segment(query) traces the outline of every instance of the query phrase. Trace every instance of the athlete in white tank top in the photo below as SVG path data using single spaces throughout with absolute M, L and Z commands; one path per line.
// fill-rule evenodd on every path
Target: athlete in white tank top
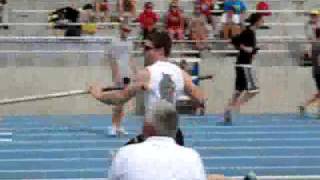
M 144 93 L 144 97 L 145 113 L 148 114 L 152 108 L 155 103 L 161 99 L 164 99 L 171 103 L 176 104 L 176 98 L 183 94 L 184 90 L 184 81 L 182 71 L 178 66 L 169 62 L 163 61 L 157 61 L 152 65 L 147 67 L 147 69 L 150 74 L 150 79 L 146 89 L 148 89 Z
M 153 102 L 162 99 L 175 103 L 177 97 L 183 92 L 187 95 L 189 95 L 192 100 L 200 106 L 204 105 L 205 98 L 202 92 L 192 81 L 192 77 L 177 66 L 166 61 L 168 56 L 169 56 L 171 48 L 171 39 L 167 32 L 156 32 L 149 37 L 150 39 L 145 41 L 144 46 L 144 54 L 146 67 L 138 72 L 134 81 L 125 89 L 118 91 L 113 91 L 103 92 L 103 86 L 95 85 L 89 87 L 90 93 L 98 100 L 104 103 L 114 105 L 121 105 L 127 102 L 139 92 L 144 92 L 146 107 L 145 121 L 144 124 L 142 137 L 145 138 L 152 136 L 154 129 L 150 128 L 148 122 L 148 115 L 151 111 Z M 184 144 L 178 142 L 177 137 L 176 141 L 180 144 Z

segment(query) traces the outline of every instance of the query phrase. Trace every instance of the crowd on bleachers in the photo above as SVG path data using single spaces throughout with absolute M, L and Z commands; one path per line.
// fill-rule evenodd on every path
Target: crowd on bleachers
M 194 6 L 192 14 L 185 12 L 179 1 L 175 0 L 170 1 L 167 12 L 161 14 L 155 11 L 152 2 L 145 2 L 142 12 L 137 12 L 137 2 L 134 0 L 118 0 L 116 3 L 116 8 L 111 8 L 111 2 L 104 0 L 101 1 L 95 0 L 90 3 L 84 5 L 80 10 L 74 4 L 69 7 L 63 8 L 51 13 L 49 21 L 59 24 L 63 20 L 67 19 L 71 22 L 75 22 L 74 17 L 77 17 L 76 22 L 85 23 L 89 23 L 82 26 L 82 30 L 78 30 L 84 34 L 95 34 L 97 27 L 94 23 L 99 22 L 118 22 L 129 17 L 130 22 L 139 22 L 141 29 L 141 36 L 144 37 L 149 33 L 160 27 L 167 29 L 172 38 L 179 40 L 187 38 L 193 40 L 206 40 L 210 32 L 217 37 L 228 39 L 233 36 L 239 34 L 244 27 L 245 23 L 247 6 L 242 0 L 196 0 L 193 2 Z M 257 3 L 257 10 L 268 10 L 269 6 L 267 2 L 261 1 Z M 199 49 L 205 48 L 200 43 L 195 46 Z M 269 13 L 263 13 L 267 16 L 272 15 Z M 72 18 L 68 19 L 70 13 Z M 82 33 L 77 33 L 73 35 L 78 35 Z M 73 13 L 74 9 L 77 13 Z M 61 10 L 64 10 L 62 15 Z

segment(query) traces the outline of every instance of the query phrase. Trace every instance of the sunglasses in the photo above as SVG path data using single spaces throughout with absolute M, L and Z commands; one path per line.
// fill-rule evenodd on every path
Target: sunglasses
M 144 47 L 144 51 L 148 51 L 154 49 L 154 48 L 150 46 L 146 46 L 146 44 Z

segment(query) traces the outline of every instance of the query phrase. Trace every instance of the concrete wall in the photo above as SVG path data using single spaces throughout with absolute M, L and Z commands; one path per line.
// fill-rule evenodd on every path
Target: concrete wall
M 111 84 L 111 75 L 108 67 L 86 66 L 76 66 L 74 67 L 11 67 L 1 68 L 0 73 L 0 99 L 18 97 L 26 95 L 45 94 L 60 91 L 66 91 L 76 89 L 82 89 L 87 87 L 87 84 L 94 82 L 100 82 L 103 84 Z M 256 98 L 241 110 L 241 112 L 250 113 L 264 113 L 295 112 L 297 105 L 305 100 L 315 89 L 311 75 L 311 69 L 291 66 L 277 66 L 270 67 L 258 66 L 257 71 L 258 79 L 261 92 Z M 110 113 L 110 107 L 102 104 L 87 95 L 78 96 L 34 102 L 23 103 L 12 105 L 6 105 L 0 106 L 0 111 L 1 115 L 49 114 L 101 114 Z M 231 97 L 234 83 L 234 74 L 232 61 L 227 59 L 219 59 L 222 61 L 211 59 L 207 59 L 202 62 L 201 69 L 202 74 L 213 73 L 216 75 L 214 82 L 208 81 L 200 85 L 209 97 L 208 108 L 208 113 L 221 113 L 229 98 Z
M 109 84 L 111 81 L 109 69 L 102 58 L 92 57 L 85 55 L 44 55 L 34 54 L 30 55 L 12 54 L 8 55 L 0 54 L 0 99 L 14 97 L 19 97 L 25 95 L 30 95 L 85 88 L 87 83 L 95 81 L 101 81 L 105 84 Z M 297 67 L 297 54 L 279 54 L 257 55 L 257 70 L 259 83 L 261 92 L 255 99 L 242 109 L 243 112 L 253 113 L 272 112 L 295 112 L 297 105 L 305 99 L 314 91 L 314 87 L 310 69 L 306 68 Z M 94 100 L 89 96 L 81 96 L 12 105 L 0 106 L 0 111 L 1 115 L 17 114 L 67 114 L 110 113 L 110 107 L 102 104 Z M 231 96 L 234 82 L 233 62 L 235 58 L 218 57 L 210 55 L 206 55 L 201 65 L 202 73 L 214 73 L 216 76 L 214 83 L 208 81 L 202 84 L 202 88 L 209 94 L 210 92 L 208 112 L 212 113 L 220 113 Z M 50 9 L 64 6 L 66 1 L 52 1 L 9 0 L 9 10 L 16 9 Z M 43 36 L 52 35 L 51 31 L 44 27 L 32 27 L 16 26 L 6 30 L 0 30 L 0 36 Z M 303 34 L 303 26 L 298 27 L 274 27 L 270 30 L 257 32 L 258 36 L 280 36 L 285 35 L 298 36 Z M 9 22 L 47 22 L 47 14 L 19 14 L 9 11 Z M 275 13 L 265 21 L 268 22 L 304 22 L 307 17 L 299 16 L 296 14 L 285 14 L 281 13 L 281 16 Z M 287 49 L 296 51 L 300 49 L 299 45 L 290 43 L 292 44 L 261 44 L 262 49 Z M 0 43 L 0 50 L 31 50 L 35 47 L 13 44 L 9 45 Z M 295 5 L 281 0 L 282 1 L 271 3 L 271 9 L 296 9 Z M 107 29 L 100 32 L 98 35 L 106 35 L 110 36 L 115 35 L 116 29 Z M 318 0 L 310 0 L 305 3 L 305 9 L 310 9 L 317 4 Z M 157 9 L 165 9 L 168 4 L 158 0 L 156 4 Z M 45 50 L 58 50 L 57 47 L 51 47 L 47 46 L 36 47 Z M 191 4 L 184 4 L 184 9 L 191 9 Z M 250 8 L 255 8 L 255 3 L 249 3 Z M 224 49 L 224 47 L 217 47 L 213 49 Z M 141 9 L 143 0 L 138 5 Z M 86 0 L 78 0 L 83 4 Z

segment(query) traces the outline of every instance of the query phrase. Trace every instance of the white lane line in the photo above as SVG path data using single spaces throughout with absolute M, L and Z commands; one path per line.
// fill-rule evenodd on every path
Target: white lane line
M 36 170 L 38 169 L 30 170 L 0 170 L 0 173 L 6 173 L 4 174 L 13 173 L 55 173 L 72 172 L 106 172 L 106 169 L 104 168 L 85 168 L 83 169 L 42 169 Z
M 214 146 L 216 147 L 198 146 L 191 147 L 197 150 L 295 150 L 299 149 L 302 150 L 306 149 L 313 150 L 320 150 L 320 146 L 236 146 L 224 147 L 220 147 Z M 112 151 L 117 150 L 120 148 L 118 147 L 98 147 L 96 148 L 42 148 L 22 149 L 15 149 L 11 148 L 5 149 L 4 148 L 0 149 L 0 153 L 12 153 L 31 152 L 73 152 L 77 151 L 78 152 L 99 151 Z
M 0 138 L 0 142 L 12 142 L 14 141 L 10 138 Z
M 267 131 L 239 132 L 185 132 L 185 136 L 192 135 L 284 135 L 291 134 L 298 135 L 296 134 L 303 135 L 311 135 L 309 134 L 316 135 L 320 135 L 320 131 L 319 130 L 315 131 L 312 130 L 308 131 L 285 131 L 273 132 Z M 85 132 L 69 132 L 45 133 L 39 132 L 41 133 L 28 132 L 24 133 L 22 132 L 18 134 L 17 135 L 17 136 L 28 137 L 48 136 L 69 136 L 73 137 L 84 136 L 95 136 L 93 137 L 99 136 L 104 134 Z
M 56 162 L 61 161 L 65 162 L 74 161 L 84 161 L 82 160 L 90 161 L 99 161 L 106 162 L 107 160 L 111 160 L 111 158 L 104 157 L 102 158 L 30 158 L 22 159 L 24 158 L 18 159 L 0 159 L 0 162 L 32 162 L 50 162 L 54 161 Z
M 277 156 L 209 156 L 201 157 L 202 159 L 207 160 L 212 160 L 216 159 L 218 160 L 223 159 L 221 160 L 226 159 L 226 160 L 229 159 L 305 159 L 309 158 L 318 159 L 320 158 L 320 156 L 312 156 L 314 155 L 306 156 L 299 156 L 295 155 L 291 156 L 279 156 L 275 155 Z
M 290 150 L 303 149 L 301 150 L 307 149 L 320 150 L 320 146 L 238 146 L 222 147 L 214 146 L 216 147 L 200 146 L 193 146 L 194 149 L 199 150 L 280 150 Z
M 105 147 L 103 148 L 46 148 L 28 149 L 0 149 L 0 153 L 18 153 L 29 152 L 27 153 L 33 152 L 37 153 L 46 152 L 55 152 L 53 153 L 60 152 L 76 152 L 74 151 L 80 152 L 97 151 L 103 151 L 101 152 L 108 151 L 112 151 L 117 150 L 120 148 L 115 148 Z
M 49 162 L 56 161 L 54 162 L 61 161 L 67 161 L 65 162 L 72 161 L 80 161 L 84 160 L 89 161 L 106 161 L 113 160 L 109 157 L 105 157 L 91 158 L 82 157 L 84 158 L 79 157 L 71 158 L 68 157 L 64 158 L 30 158 L 10 159 L 0 159 L 0 162 Z M 319 159 L 320 157 L 320 156 L 212 156 L 202 157 L 201 155 L 201 159 L 206 160 L 221 160 L 240 159 L 293 159 L 291 160 L 298 159 L 304 159 L 308 158 Z
M 271 128 L 270 132 L 273 130 L 277 129 L 288 128 L 311 128 L 320 129 L 320 122 L 316 124 L 302 125 L 254 125 L 248 126 L 236 125 L 230 126 L 210 125 L 199 125 L 189 126 L 191 125 L 185 126 L 181 126 L 182 129 L 191 129 L 195 130 L 208 129 L 220 129 L 224 130 L 229 129 L 233 130 L 242 129 L 252 129 L 256 131 L 256 129 L 262 128 L 263 129 L 267 129 Z M 15 131 L 19 132 L 28 131 L 53 131 L 55 132 L 64 130 L 75 131 L 86 131 L 103 130 L 107 130 L 109 126 L 104 126 L 106 127 L 100 126 L 85 126 L 69 125 L 71 126 L 55 127 L 37 127 L 39 128 L 31 127 L 15 127 Z M 133 128 L 133 129 L 137 128 L 138 130 L 139 126 L 137 126 Z M 0 131 L 2 130 L 0 127 Z
M 0 132 L 0 136 L 12 136 L 13 133 L 11 132 Z
M 226 167 L 210 167 L 210 166 L 204 169 L 209 170 L 272 170 L 293 169 L 319 169 L 320 171 L 320 166 L 238 166 L 232 167 L 234 166 Z
M 221 138 L 203 139 L 185 138 L 185 141 L 189 143 L 204 142 L 259 142 L 267 142 L 286 141 L 320 141 L 320 138 Z M 43 144 L 67 144 L 86 143 L 115 143 L 126 143 L 127 141 L 128 140 L 110 139 L 100 139 L 94 140 L 96 139 L 90 140 L 66 140 L 63 139 L 59 140 L 41 140 L 37 141 L 33 140 L 29 140 L 15 141 L 14 144 L 17 145 L 22 145 Z

